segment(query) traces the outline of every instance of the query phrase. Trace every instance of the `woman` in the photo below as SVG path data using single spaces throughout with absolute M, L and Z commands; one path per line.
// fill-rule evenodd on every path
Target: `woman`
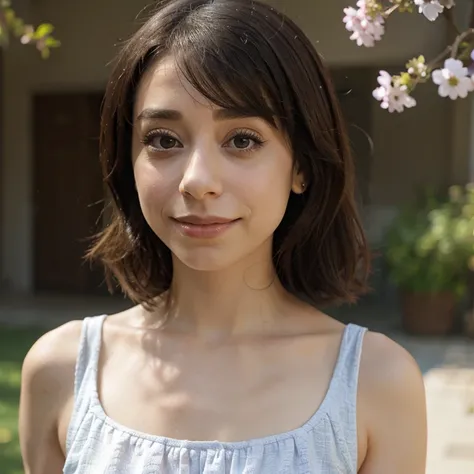
M 330 303 L 354 301 L 364 289 L 369 257 L 353 199 L 354 173 L 346 134 L 328 73 L 306 36 L 288 19 L 267 5 L 248 0 L 172 0 L 161 3 L 143 27 L 123 46 L 107 88 L 102 116 L 101 157 L 104 176 L 113 198 L 110 222 L 91 250 L 89 257 L 103 261 L 108 274 L 138 306 L 119 314 L 74 321 L 45 335 L 30 351 L 24 363 L 20 424 L 22 450 L 27 474 L 150 473 L 216 473 L 249 474 L 304 473 L 423 474 L 425 463 L 426 435 L 423 382 L 413 358 L 389 339 L 354 325 L 344 326 L 316 308 Z

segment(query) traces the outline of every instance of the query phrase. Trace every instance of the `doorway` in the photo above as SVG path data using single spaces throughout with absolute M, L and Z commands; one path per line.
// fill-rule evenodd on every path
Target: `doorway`
M 33 96 L 33 123 L 34 171 L 32 196 L 34 213 L 34 283 L 36 292 L 101 295 L 106 294 L 102 270 L 85 262 L 83 257 L 90 243 L 89 238 L 99 230 L 104 196 L 104 189 L 99 162 L 100 109 L 104 93 L 50 93 Z

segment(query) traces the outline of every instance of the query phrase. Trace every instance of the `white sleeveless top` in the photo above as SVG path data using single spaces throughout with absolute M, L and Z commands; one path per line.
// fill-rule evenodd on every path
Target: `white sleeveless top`
M 142 433 L 118 424 L 106 415 L 99 399 L 97 387 L 98 366 L 102 335 L 102 326 L 106 315 L 84 319 L 76 370 L 74 408 L 67 439 L 67 455 L 63 474 L 357 474 L 357 440 L 356 409 L 358 377 L 363 337 L 367 329 L 351 324 L 345 328 L 336 367 L 324 400 L 312 417 L 301 427 L 285 433 L 241 442 L 197 441 L 179 440 Z

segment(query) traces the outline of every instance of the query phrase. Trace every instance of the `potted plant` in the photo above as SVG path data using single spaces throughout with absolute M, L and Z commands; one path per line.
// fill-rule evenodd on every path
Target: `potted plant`
M 400 291 L 402 313 L 402 323 L 404 330 L 412 334 L 441 335 L 448 333 L 453 326 L 457 304 L 464 296 L 468 289 L 469 264 L 474 254 L 474 185 L 452 186 L 447 195 L 441 197 L 431 193 L 426 193 L 423 198 L 400 212 L 387 233 L 386 254 L 390 275 Z

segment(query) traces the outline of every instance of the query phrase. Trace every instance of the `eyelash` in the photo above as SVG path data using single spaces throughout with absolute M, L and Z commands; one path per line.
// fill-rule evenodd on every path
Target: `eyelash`
M 156 151 L 162 152 L 163 151 L 170 151 L 168 150 L 164 150 L 156 148 L 152 145 L 153 140 L 158 137 L 164 138 L 165 137 L 170 138 L 179 142 L 178 138 L 169 132 L 161 129 L 156 129 L 158 130 L 153 130 L 145 134 L 142 140 L 141 139 L 142 144 Z M 169 149 L 171 150 L 175 148 Z
M 255 143 L 252 147 L 244 149 L 234 148 L 238 153 L 250 153 L 262 147 L 265 143 L 261 136 L 255 132 L 249 130 L 241 129 L 235 131 L 232 136 L 228 139 L 226 143 L 230 142 L 236 138 L 242 138 L 251 140 Z M 148 132 L 141 141 L 143 145 L 149 147 L 155 152 L 167 152 L 175 149 L 176 148 L 164 149 L 155 148 L 152 144 L 153 140 L 158 137 L 166 137 L 175 140 L 179 143 L 178 139 L 175 135 L 164 129 L 159 129 Z

